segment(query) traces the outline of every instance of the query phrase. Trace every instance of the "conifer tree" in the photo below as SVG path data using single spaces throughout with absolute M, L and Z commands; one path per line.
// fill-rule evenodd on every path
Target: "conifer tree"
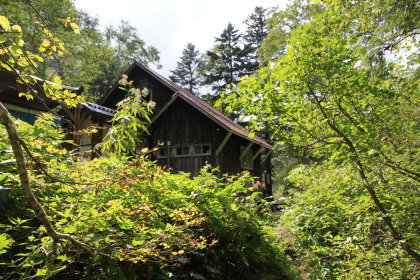
M 200 69 L 203 64 L 203 56 L 199 51 L 195 49 L 195 45 L 189 42 L 184 49 L 182 54 L 181 61 L 177 62 L 177 66 L 175 70 L 171 71 L 173 75 L 169 75 L 170 80 L 179 84 L 183 87 L 196 95 L 198 94 L 198 89 L 202 83 L 202 77 L 200 73 Z
M 210 85 L 216 95 L 216 99 L 218 99 L 218 95 L 227 89 L 228 85 L 240 82 L 240 78 L 253 72 L 255 68 L 255 64 L 249 61 L 249 56 L 253 50 L 250 44 L 244 45 L 241 42 L 242 35 L 238 33 L 238 29 L 235 29 L 233 24 L 229 23 L 220 36 L 221 37 L 215 39 L 216 45 L 214 46 L 212 51 L 207 51 L 207 55 L 209 60 L 209 66 L 205 78 L 205 84 Z
M 256 6 L 251 14 L 247 18 L 243 23 L 248 27 L 244 36 L 245 43 L 252 45 L 253 51 L 250 55 L 250 59 L 255 62 L 259 61 L 257 57 L 257 52 L 263 41 L 268 33 L 268 28 L 266 23 L 267 17 L 267 9 L 259 6 Z

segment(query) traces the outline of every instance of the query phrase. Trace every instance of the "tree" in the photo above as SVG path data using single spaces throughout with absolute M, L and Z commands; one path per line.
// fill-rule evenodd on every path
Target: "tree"
M 257 48 L 261 45 L 268 33 L 268 29 L 266 24 L 267 16 L 267 10 L 260 6 L 256 6 L 251 14 L 247 18 L 244 22 L 246 24 L 247 28 L 244 38 L 247 42 L 251 44 Z
M 207 55 L 209 60 L 209 69 L 206 74 L 205 84 L 211 85 L 212 89 L 216 94 L 215 99 L 218 99 L 218 95 L 227 90 L 230 85 L 238 83 L 242 77 L 251 73 L 254 71 L 256 65 L 248 60 L 249 56 L 253 51 L 251 45 L 246 45 L 242 46 L 241 41 L 242 35 L 238 34 L 238 31 L 230 22 L 219 37 L 215 39 L 216 45 L 214 46 L 212 51 L 207 51 Z
M 58 19 L 65 19 L 67 16 L 73 20 L 77 19 L 80 20 L 78 11 L 75 8 L 73 3 L 69 0 L 59 2 L 48 0 L 40 2 L 23 1 L 13 0 L 9 1 L 1 0 L 0 10 L 2 14 L 6 14 L 10 19 L 11 23 L 18 23 L 22 30 L 22 39 L 25 43 L 25 49 L 33 53 L 37 53 L 44 37 L 44 27 L 54 31 L 54 36 L 62 42 L 67 44 L 67 46 L 71 46 L 70 42 L 76 37 L 72 34 L 66 33 L 66 27 Z M 52 56 L 44 61 L 38 63 L 38 67 L 34 70 L 39 78 L 51 79 L 58 68 L 58 65 L 62 65 L 68 58 L 68 53 L 59 48 L 59 51 L 52 53 Z M 44 5 L 48 6 L 48 11 L 41 9 Z M 42 16 L 43 21 L 38 18 Z M 65 13 L 66 17 L 63 16 Z
M 266 23 L 267 17 L 267 10 L 260 6 L 256 6 L 251 14 L 247 18 L 244 22 L 247 27 L 244 37 L 245 42 L 253 47 L 254 51 L 250 56 L 251 61 L 258 61 L 257 52 L 266 37 L 268 33 L 268 28 Z
M 107 27 L 101 40 L 105 40 L 106 44 L 102 54 L 104 58 L 94 62 L 96 73 L 89 72 L 90 76 L 86 75 L 89 80 L 85 81 L 88 86 L 88 90 L 93 98 L 97 99 L 101 97 L 110 90 L 110 89 L 116 82 L 121 74 L 135 61 L 141 62 L 146 65 L 150 63 L 157 64 L 159 68 L 159 52 L 154 46 L 146 46 L 146 44 L 137 34 L 137 30 L 126 21 L 121 21 L 120 25 L 116 28 L 112 26 Z M 96 56 L 87 55 L 88 60 L 83 63 L 80 67 L 88 66 L 89 59 Z
M 406 65 L 384 60 L 375 75 L 360 63 L 360 56 L 365 53 L 369 44 L 364 35 L 372 34 L 388 25 L 382 18 L 392 12 L 406 18 L 414 17 L 417 10 L 393 9 L 400 4 L 390 3 L 377 9 L 368 9 L 374 1 L 357 1 L 348 6 L 346 1 L 325 1 L 327 10 L 309 23 L 299 25 L 292 33 L 286 53 L 273 64 L 260 70 L 256 75 L 244 79 L 235 95 L 223 95 L 230 110 L 243 110 L 250 119 L 250 126 L 256 130 L 264 123 L 271 127 L 274 138 L 308 151 L 315 157 L 325 157 L 331 166 L 351 166 L 358 175 L 360 181 L 355 187 L 365 189 L 375 212 L 365 214 L 379 215 L 387 232 L 384 242 L 393 242 L 418 264 L 420 260 L 418 244 L 420 239 L 416 227 L 412 227 L 413 218 L 419 215 L 418 208 L 414 206 L 420 180 L 419 158 L 420 150 L 418 145 L 420 100 L 417 76 L 418 66 L 412 63 L 418 60 L 418 55 L 410 57 Z M 395 33 L 389 38 L 399 38 L 408 44 L 394 44 L 394 48 L 419 47 L 417 39 L 418 23 L 412 22 L 407 34 Z M 389 201 L 390 197 L 401 197 L 402 202 L 395 200 Z M 386 29 L 385 35 L 392 30 L 399 32 L 396 28 Z
M 201 86 L 202 82 L 202 77 L 200 69 L 203 65 L 203 55 L 199 51 L 195 49 L 195 45 L 189 42 L 184 49 L 182 57 L 180 62 L 177 62 L 177 68 L 172 71 L 171 69 L 172 75 L 168 77 L 174 82 L 179 84 L 191 92 L 197 95 L 198 94 L 197 89 Z

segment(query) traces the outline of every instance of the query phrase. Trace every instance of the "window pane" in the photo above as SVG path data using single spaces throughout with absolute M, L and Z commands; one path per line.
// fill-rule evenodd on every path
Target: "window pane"
M 203 148 L 203 154 L 210 154 L 210 145 L 204 145 Z
M 194 154 L 201 154 L 201 146 L 195 146 Z
M 182 155 L 182 147 L 177 147 L 176 150 L 176 155 Z
M 183 147 L 183 153 L 181 154 L 185 155 L 189 155 L 189 147 Z
M 247 169 L 252 170 L 253 168 L 253 162 L 252 157 L 253 159 L 253 153 L 252 149 L 249 149 L 246 154 L 242 157 L 241 164 L 242 169 Z M 242 146 L 241 145 L 240 151 L 242 155 L 243 152 L 246 148 Z
M 159 149 L 159 156 L 164 157 L 166 156 L 166 148 L 163 148 Z

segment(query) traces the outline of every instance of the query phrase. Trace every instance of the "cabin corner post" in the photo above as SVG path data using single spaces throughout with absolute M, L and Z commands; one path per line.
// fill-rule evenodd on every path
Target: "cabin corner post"
M 261 159 L 261 164 L 264 164 L 265 166 L 266 173 L 265 176 L 265 195 L 267 196 L 271 196 L 273 195 L 272 184 L 272 167 L 271 162 L 272 154 L 273 150 L 269 150 Z

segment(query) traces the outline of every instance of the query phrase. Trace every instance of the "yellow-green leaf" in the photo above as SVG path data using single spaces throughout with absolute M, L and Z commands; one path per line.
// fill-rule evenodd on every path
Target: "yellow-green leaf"
M 22 33 L 22 30 L 20 26 L 18 25 L 13 25 L 12 28 L 12 30 L 16 32 L 17 33 Z
M 9 248 L 12 241 L 12 239 L 8 239 L 6 235 L 7 234 L 1 234 L 0 237 L 0 254 L 4 253 L 7 251 L 3 249 L 5 249 Z
M 73 29 L 74 33 L 79 34 L 80 32 L 78 27 L 77 24 L 72 22 L 73 23 L 70 23 L 71 28 Z
M 53 80 L 54 82 L 54 83 L 58 84 L 62 84 L 62 80 L 59 76 L 55 76 Z
M 41 45 L 41 47 L 45 47 L 43 48 L 48 47 L 50 46 L 50 41 L 46 40 L 44 40 Z
M 7 31 L 10 29 L 10 25 L 9 20 L 5 17 L 4 16 L 0 16 L 0 26 Z

